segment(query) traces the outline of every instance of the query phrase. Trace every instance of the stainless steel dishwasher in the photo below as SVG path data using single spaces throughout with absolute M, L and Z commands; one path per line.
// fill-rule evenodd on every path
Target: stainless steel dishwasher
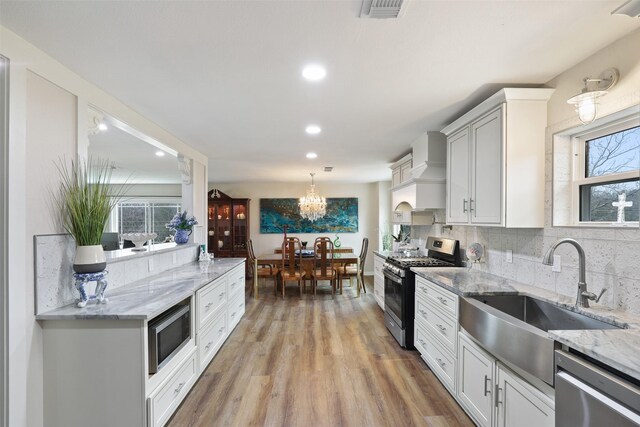
M 573 354 L 558 349 L 555 353 L 556 370 L 555 391 L 556 400 L 555 411 L 555 425 L 559 427 L 573 427 L 602 426 L 615 427 L 640 426 L 640 387 L 588 361 Z

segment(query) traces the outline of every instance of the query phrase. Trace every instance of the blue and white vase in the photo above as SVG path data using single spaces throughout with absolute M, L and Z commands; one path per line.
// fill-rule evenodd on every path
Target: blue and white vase
M 174 241 L 178 244 L 185 244 L 187 243 L 192 232 L 191 228 L 190 230 L 182 229 L 176 229 L 176 232 L 174 236 Z

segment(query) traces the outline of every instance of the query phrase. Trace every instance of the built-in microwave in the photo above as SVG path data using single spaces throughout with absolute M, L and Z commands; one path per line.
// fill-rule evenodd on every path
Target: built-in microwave
M 149 373 L 154 374 L 165 365 L 189 342 L 191 335 L 191 315 L 190 304 L 187 302 L 179 304 L 166 311 L 152 320 L 148 324 L 148 335 Z

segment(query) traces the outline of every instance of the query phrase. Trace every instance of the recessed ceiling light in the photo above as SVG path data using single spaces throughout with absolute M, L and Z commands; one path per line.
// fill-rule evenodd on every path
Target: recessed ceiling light
M 310 152 L 306 154 L 306 158 L 310 159 L 314 159 L 317 158 L 317 154 L 313 152 Z
M 155 154 L 156 156 L 161 157 L 165 156 L 165 152 L 158 150 L 160 151 L 156 151 Z
M 98 125 L 98 129 L 101 131 L 105 131 L 109 128 L 108 127 L 105 123 L 101 123 Z
M 324 79 L 326 75 L 326 70 L 322 65 L 312 64 L 314 65 L 309 65 L 303 68 L 302 73 L 304 78 L 310 81 L 318 81 Z
M 306 133 L 312 135 L 316 135 L 322 132 L 320 126 L 316 125 L 308 125 L 305 129 Z

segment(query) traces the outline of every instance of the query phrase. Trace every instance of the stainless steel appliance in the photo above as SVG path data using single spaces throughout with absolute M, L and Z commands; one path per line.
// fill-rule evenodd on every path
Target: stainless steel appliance
M 190 340 L 191 334 L 191 314 L 189 302 L 178 304 L 150 321 L 148 325 L 148 334 L 149 374 L 155 373 L 170 361 L 173 356 Z
M 385 306 L 385 324 L 394 337 L 402 347 L 413 350 L 414 309 L 415 297 L 415 274 L 410 269 L 414 267 L 452 267 L 461 266 L 459 243 L 457 240 L 432 237 L 428 237 L 426 247 L 428 256 L 405 256 L 401 253 L 387 258 L 383 266 Z
M 556 378 L 555 393 L 556 397 L 555 414 L 555 425 L 564 427 L 603 426 L 627 427 L 640 425 L 640 387 L 635 380 L 616 375 L 595 362 L 565 351 L 557 350 L 555 354 L 556 366 Z

